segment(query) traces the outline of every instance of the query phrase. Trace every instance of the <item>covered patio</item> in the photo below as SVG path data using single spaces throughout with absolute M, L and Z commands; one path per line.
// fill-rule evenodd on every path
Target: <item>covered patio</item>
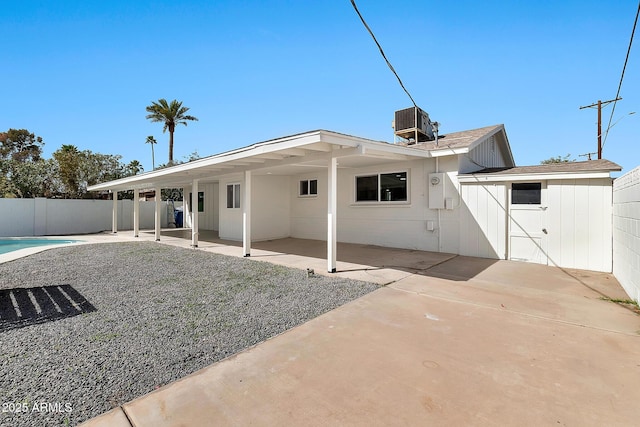
M 240 247 L 244 257 L 258 255 L 253 249 L 268 246 L 271 240 L 270 229 L 278 230 L 277 238 L 291 237 L 292 219 L 284 214 L 280 203 L 292 197 L 289 185 L 292 177 L 305 176 L 311 171 L 322 179 L 307 179 L 309 196 L 314 186 L 321 186 L 326 195 L 326 200 L 315 204 L 326 210 L 325 224 L 311 224 L 315 231 L 326 230 L 323 253 L 326 263 L 322 269 L 336 273 L 338 244 L 337 229 L 338 201 L 338 169 L 353 169 L 430 158 L 430 152 L 327 131 L 319 130 L 255 144 L 250 146 L 183 164 L 88 187 L 89 191 L 111 191 L 113 201 L 112 233 L 117 233 L 117 195 L 119 191 L 134 190 L 133 236 L 139 238 L 139 192 L 145 189 L 153 189 L 160 195 L 163 188 L 182 188 L 184 196 L 184 215 L 186 228 L 179 233 L 181 238 L 190 238 L 191 247 L 199 247 L 205 236 L 213 243 L 222 236 L 226 247 Z M 218 192 L 212 205 L 218 216 L 213 222 L 213 230 L 205 232 L 199 224 L 202 208 L 199 189 L 208 184 L 215 184 Z M 156 197 L 154 238 L 157 242 L 162 239 L 161 220 L 162 205 L 160 197 Z M 312 251 L 319 256 L 319 249 L 314 242 Z M 195 195 L 192 202 L 187 194 Z

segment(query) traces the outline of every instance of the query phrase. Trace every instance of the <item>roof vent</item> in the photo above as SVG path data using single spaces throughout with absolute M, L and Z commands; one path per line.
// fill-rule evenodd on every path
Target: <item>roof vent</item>
M 395 111 L 394 132 L 396 136 L 408 141 L 409 144 L 414 144 L 420 142 L 432 141 L 436 139 L 434 132 L 434 125 L 437 126 L 437 122 L 431 122 L 428 113 L 417 107 L 411 107 L 406 109 Z

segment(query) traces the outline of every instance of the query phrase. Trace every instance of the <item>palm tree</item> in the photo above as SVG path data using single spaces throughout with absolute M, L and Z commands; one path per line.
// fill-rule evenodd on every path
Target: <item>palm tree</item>
M 155 170 L 155 165 L 154 150 L 154 146 L 157 142 L 153 136 L 148 136 L 145 142 L 146 143 L 151 144 L 152 154 L 152 170 Z
M 126 173 L 130 175 L 136 175 L 139 173 L 144 171 L 142 164 L 137 160 L 132 160 L 126 167 Z
M 176 124 L 182 124 L 186 126 L 188 121 L 197 121 L 197 118 L 186 114 L 189 109 L 188 107 L 183 107 L 181 102 L 174 100 L 169 103 L 164 99 L 159 99 L 158 102 L 152 101 L 151 105 L 146 107 L 146 110 L 149 114 L 145 117 L 153 122 L 164 122 L 163 132 L 169 131 L 169 164 L 173 164 L 173 147 L 174 143 L 173 136 Z

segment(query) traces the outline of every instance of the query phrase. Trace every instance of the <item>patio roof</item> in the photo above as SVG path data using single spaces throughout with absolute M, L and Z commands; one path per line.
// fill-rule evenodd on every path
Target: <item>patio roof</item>
M 399 145 L 362 138 L 324 130 L 318 130 L 261 142 L 241 148 L 200 159 L 187 163 L 95 185 L 88 187 L 89 191 L 111 190 L 118 191 L 159 187 L 178 187 L 190 184 L 195 179 L 205 182 L 218 179 L 222 176 L 252 171 L 256 175 L 270 174 L 287 175 L 306 172 L 313 168 L 327 168 L 327 161 L 333 157 L 340 159 L 339 167 L 358 167 L 411 159 L 432 157 L 428 151 L 418 150 Z

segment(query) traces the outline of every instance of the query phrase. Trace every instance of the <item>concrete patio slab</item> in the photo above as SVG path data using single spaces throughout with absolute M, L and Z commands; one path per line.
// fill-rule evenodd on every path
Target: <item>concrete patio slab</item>
M 603 295 L 613 298 L 624 294 L 612 275 L 513 262 L 408 252 L 374 255 L 380 249 L 355 245 L 354 253 L 369 260 L 350 258 L 362 270 L 344 270 L 337 275 L 393 271 L 399 276 L 393 283 L 289 331 L 122 406 L 133 426 L 286 425 L 487 425 L 578 425 L 582 426 L 635 425 L 640 417 L 640 317 L 624 307 L 602 299 Z M 274 242 L 269 250 L 256 248 L 255 257 L 299 267 L 313 265 L 319 258 L 301 255 L 285 247 L 297 242 Z M 215 242 L 203 246 L 203 250 L 238 250 Z M 398 270 L 385 266 L 385 262 L 394 257 Z M 84 424 L 94 427 L 106 414 Z

